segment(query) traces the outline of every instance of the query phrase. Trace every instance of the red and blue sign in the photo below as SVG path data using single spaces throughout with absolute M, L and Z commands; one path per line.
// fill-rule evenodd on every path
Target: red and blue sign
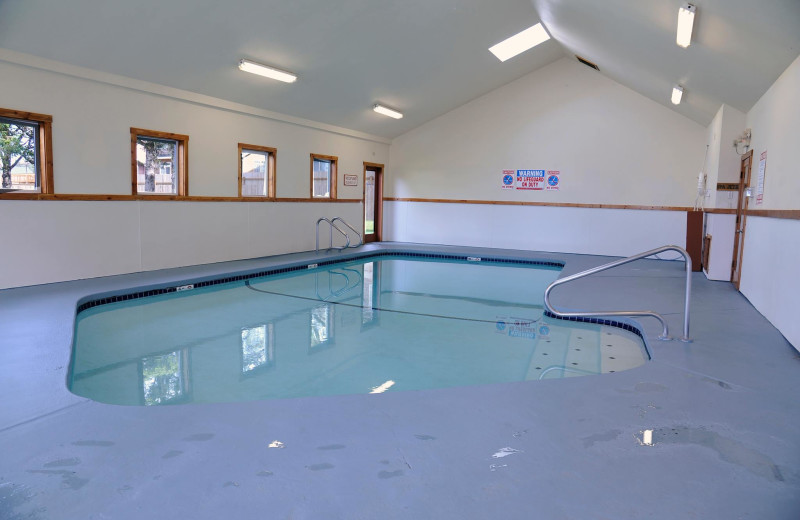
M 547 171 L 547 183 L 546 190 L 559 190 L 559 179 L 560 171 Z
M 503 170 L 502 181 L 501 189 L 513 189 L 514 187 L 515 175 L 514 177 L 515 171 L 513 170 Z
M 543 190 L 545 182 L 545 170 L 517 170 L 516 175 L 516 190 Z

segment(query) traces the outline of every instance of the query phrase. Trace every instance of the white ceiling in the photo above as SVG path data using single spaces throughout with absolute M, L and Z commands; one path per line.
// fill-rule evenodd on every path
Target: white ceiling
M 0 0 L 0 47 L 71 64 L 182 89 L 384 137 L 393 138 L 494 89 L 565 56 L 580 55 L 598 64 L 602 73 L 624 85 L 707 126 L 722 102 L 746 112 L 800 52 L 800 0 L 697 0 L 698 13 L 692 46 L 681 50 L 673 41 L 680 0 L 226 0 L 138 0 L 134 2 L 89 0 Z M 502 64 L 487 48 L 541 20 L 554 39 Z M 242 57 L 295 72 L 301 78 L 294 84 L 285 84 L 243 73 L 236 66 Z M 370 108 L 376 101 L 401 110 L 406 117 L 396 121 L 374 113 Z M 677 108 L 669 103 L 670 88 L 678 82 L 686 88 L 684 102 Z

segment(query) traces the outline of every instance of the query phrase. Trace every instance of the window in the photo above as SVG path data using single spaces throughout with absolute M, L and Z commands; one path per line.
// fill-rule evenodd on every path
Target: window
M 243 375 L 249 375 L 274 365 L 275 360 L 274 347 L 274 323 L 269 323 L 255 327 L 241 329 L 241 363 Z
M 0 170 L 2 170 L 2 178 L 0 184 L 0 193 L 15 192 L 53 193 L 52 160 L 52 116 L 5 109 L 0 109 Z
M 143 357 L 139 362 L 139 373 L 141 394 L 140 401 L 147 406 L 191 401 L 189 362 L 189 349 L 185 348 L 171 352 Z
M 316 307 L 311 310 L 310 319 L 310 340 L 309 353 L 315 353 L 333 346 L 334 342 L 334 307 L 330 304 L 326 303 Z
M 328 156 L 315 154 L 311 154 L 311 198 L 327 198 L 336 199 L 336 194 L 337 178 L 336 174 L 338 157 L 332 156 Z
M 188 195 L 188 175 L 187 171 L 188 145 L 189 136 L 163 132 L 131 128 L 132 186 L 132 194 L 137 195 L 173 195 L 184 196 Z
M 239 143 L 238 147 L 239 155 L 239 197 L 275 197 L 275 189 L 276 149 L 267 147 Z

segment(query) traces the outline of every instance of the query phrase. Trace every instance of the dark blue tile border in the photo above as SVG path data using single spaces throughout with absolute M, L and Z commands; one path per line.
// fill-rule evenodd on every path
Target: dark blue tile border
M 570 321 L 594 324 L 604 325 L 623 329 L 635 334 L 644 340 L 644 334 L 640 329 L 629 324 L 613 320 L 585 317 L 561 317 L 554 314 L 548 310 L 545 310 L 543 314 L 546 317 L 566 321 Z
M 467 255 L 428 253 L 401 251 L 384 251 L 380 252 L 349 256 L 335 259 L 316 261 L 306 261 L 301 264 L 218 278 L 194 282 L 190 280 L 181 282 L 176 286 L 141 291 L 89 300 L 79 304 L 77 308 L 77 313 L 97 306 L 124 301 L 177 292 L 179 287 L 183 285 L 192 285 L 194 289 L 232 282 L 302 270 L 308 270 L 310 265 L 315 264 L 319 267 L 362 259 L 380 257 L 394 257 L 401 256 L 408 257 L 468 261 L 472 263 L 482 263 L 487 262 L 543 266 L 561 268 L 565 266 L 565 262 L 557 261 L 515 259 L 492 257 L 481 257 L 479 262 L 470 260 L 473 256 Z

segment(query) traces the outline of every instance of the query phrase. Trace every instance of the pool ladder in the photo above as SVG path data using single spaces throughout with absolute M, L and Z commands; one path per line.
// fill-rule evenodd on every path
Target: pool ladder
M 363 243 L 363 239 L 360 233 L 343 219 L 340 217 L 335 217 L 331 219 L 323 217 L 317 220 L 316 225 L 316 234 L 315 251 L 319 253 L 320 247 L 319 248 L 320 222 L 325 222 L 329 224 L 329 246 L 325 251 L 334 250 L 338 250 L 340 251 L 349 248 L 355 248 L 361 246 Z M 335 230 L 344 237 L 346 242 L 344 246 L 333 246 L 333 231 Z M 358 243 L 354 245 L 351 245 L 351 238 L 348 232 L 337 225 L 337 221 L 354 233 L 358 239 Z
M 350 268 L 342 268 L 335 270 L 333 269 L 320 272 L 320 271 L 315 272 L 315 291 L 319 299 L 323 301 L 327 301 L 332 298 L 337 298 L 359 287 L 363 284 L 363 279 L 361 274 L 358 270 Z M 320 276 L 327 276 L 327 294 L 323 296 L 325 288 L 324 284 L 320 284 Z M 334 289 L 334 278 L 345 284 L 338 289 Z M 350 273 L 355 273 L 352 277 Z
M 546 309 L 555 316 L 561 318 L 603 317 L 614 316 L 647 317 L 653 317 L 659 320 L 663 328 L 662 334 L 657 338 L 661 340 L 671 340 L 666 321 L 662 315 L 653 311 L 624 311 L 590 312 L 561 312 L 552 307 L 549 298 L 552 288 L 603 271 L 616 267 L 666 251 L 677 251 L 684 257 L 686 275 L 685 290 L 683 337 L 678 338 L 684 342 L 691 342 L 689 335 L 689 314 L 692 264 L 690 256 L 686 250 L 678 246 L 668 245 L 589 269 L 576 274 L 559 279 L 549 285 L 544 292 L 544 304 Z

